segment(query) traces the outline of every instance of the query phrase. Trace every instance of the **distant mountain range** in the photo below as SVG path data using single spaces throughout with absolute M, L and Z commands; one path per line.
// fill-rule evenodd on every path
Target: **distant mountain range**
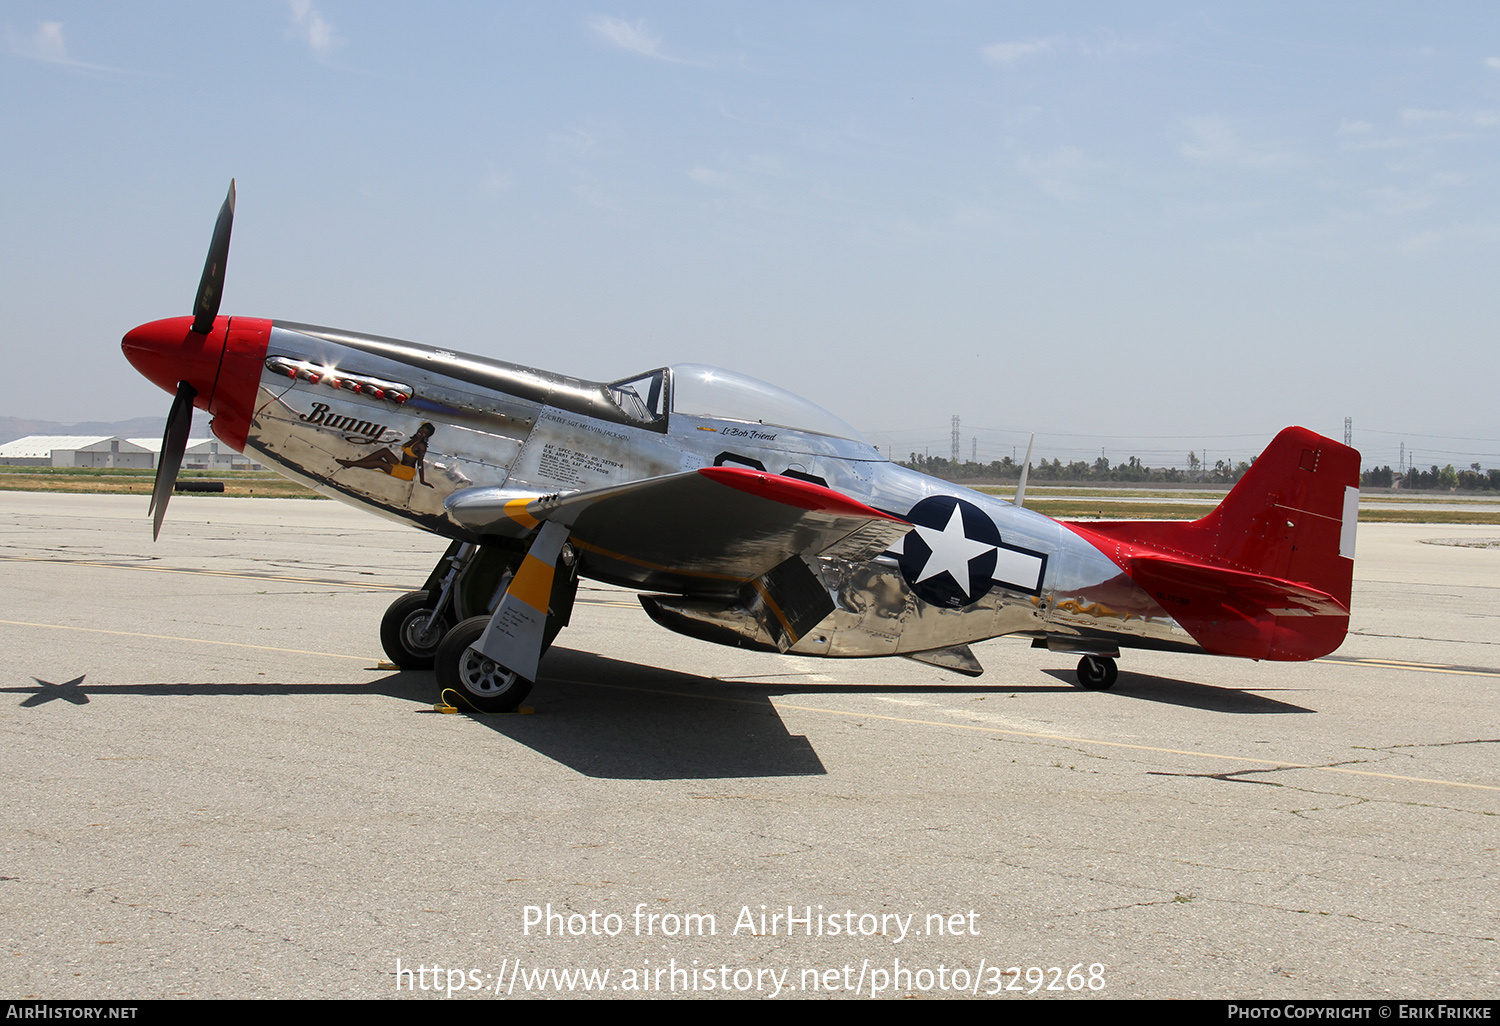
M 159 437 L 164 433 L 165 415 L 158 417 L 140 417 L 122 421 L 109 422 L 91 421 L 67 424 L 53 421 L 0 416 L 0 444 L 31 435 L 91 435 L 133 438 Z M 196 411 L 191 437 L 208 437 L 207 417 Z

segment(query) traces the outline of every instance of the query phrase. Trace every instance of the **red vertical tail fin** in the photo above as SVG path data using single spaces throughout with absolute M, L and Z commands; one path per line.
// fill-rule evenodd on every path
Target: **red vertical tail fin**
M 1122 522 L 1067 525 L 1111 557 L 1209 652 L 1286 661 L 1315 658 L 1337 649 L 1347 631 L 1358 504 L 1359 452 L 1303 428 L 1290 427 L 1278 435 L 1213 512 L 1194 522 Z

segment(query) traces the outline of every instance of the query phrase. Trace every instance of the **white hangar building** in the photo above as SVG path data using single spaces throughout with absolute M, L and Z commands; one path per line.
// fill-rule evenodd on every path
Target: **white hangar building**
M 32 435 L 0 445 L 0 464 L 15 465 L 71 467 L 133 468 L 153 469 L 156 455 L 151 449 L 132 441 L 114 437 Z

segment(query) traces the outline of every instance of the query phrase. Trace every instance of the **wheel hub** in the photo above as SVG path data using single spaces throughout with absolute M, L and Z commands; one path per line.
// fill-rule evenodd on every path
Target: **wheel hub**
M 434 617 L 429 609 L 415 614 L 407 620 L 403 628 L 402 637 L 408 648 L 415 653 L 427 653 L 435 650 L 442 639 L 441 621 Z
M 503 694 L 515 683 L 518 675 L 471 648 L 465 652 L 459 667 L 460 677 L 466 689 L 479 696 L 491 697 Z

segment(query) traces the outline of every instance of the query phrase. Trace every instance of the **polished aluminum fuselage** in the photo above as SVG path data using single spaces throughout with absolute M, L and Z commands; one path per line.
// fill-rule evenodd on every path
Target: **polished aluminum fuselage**
M 1016 586 L 1001 578 L 945 603 L 923 599 L 896 551 L 858 561 L 824 558 L 809 561 L 834 600 L 835 610 L 790 649 L 807 655 L 874 656 L 930 652 L 1006 634 L 1046 637 L 1060 647 L 1077 638 L 1080 651 L 1104 651 L 1111 645 L 1199 650 L 1195 642 L 1103 552 L 1055 520 L 997 498 L 917 473 L 889 462 L 862 440 L 767 423 L 678 412 L 663 397 L 660 417 L 635 417 L 611 396 L 610 386 L 408 342 L 278 321 L 272 331 L 246 447 L 263 461 L 324 494 L 455 539 L 474 540 L 444 505 L 449 496 L 479 486 L 531 497 L 590 490 L 717 465 L 746 466 L 817 483 L 902 519 L 926 499 L 949 497 L 988 516 L 1007 551 L 1039 573 Z M 752 636 L 755 627 L 732 610 L 699 601 L 699 618 Z M 421 454 L 413 473 L 372 472 L 368 454 L 385 450 L 395 462 L 413 451 Z M 583 558 L 582 575 L 639 587 L 595 567 Z M 415 441 L 429 424 L 424 452 Z

